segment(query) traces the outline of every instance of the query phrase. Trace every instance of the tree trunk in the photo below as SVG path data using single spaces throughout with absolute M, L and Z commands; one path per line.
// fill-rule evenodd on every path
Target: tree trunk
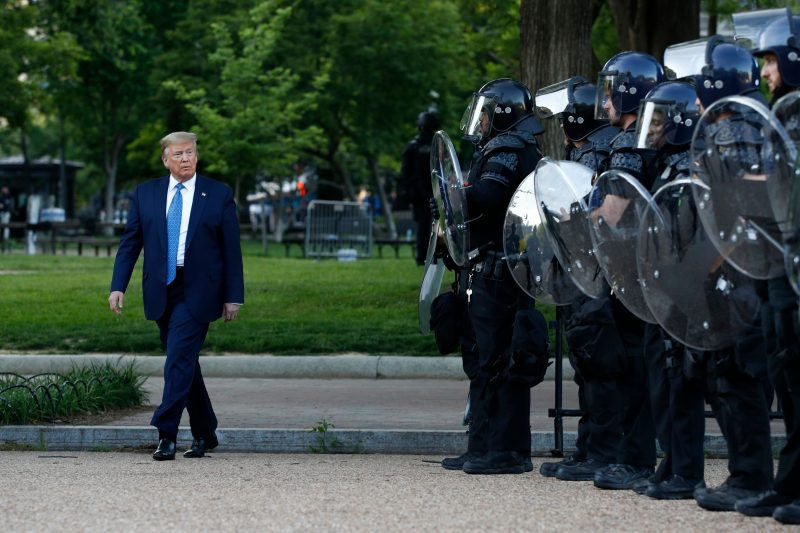
M 620 49 L 624 51 L 629 50 L 647 52 L 662 62 L 664 51 L 668 45 L 696 39 L 699 35 L 700 0 L 683 0 L 678 4 L 673 0 L 608 0 L 608 4 L 613 16 L 619 40 Z
M 105 222 L 112 222 L 114 218 L 114 202 L 116 190 L 115 189 L 119 158 L 119 155 L 125 143 L 125 137 L 122 135 L 115 135 L 112 140 L 112 146 L 105 153 L 105 169 L 107 177 L 105 200 L 106 215 Z M 113 234 L 113 227 L 108 226 L 109 234 Z
M 357 195 L 352 181 L 348 173 L 339 160 L 335 153 L 330 156 L 329 162 L 334 173 L 340 176 L 345 186 L 346 196 L 346 200 L 354 201 Z
M 387 196 L 383 177 L 379 173 L 377 162 L 377 160 L 373 155 L 369 155 L 367 158 L 369 162 L 371 172 L 381 203 L 382 208 L 386 222 L 390 240 L 397 238 L 397 232 L 392 210 L 390 200 Z
M 591 39 L 591 28 L 600 9 L 600 2 L 583 0 L 522 0 L 520 7 L 520 49 L 522 81 L 535 93 L 538 89 L 577 75 L 583 76 L 593 83 L 597 82 Z M 547 132 L 539 138 L 543 152 L 558 159 L 563 158 L 563 136 L 556 118 L 542 120 Z

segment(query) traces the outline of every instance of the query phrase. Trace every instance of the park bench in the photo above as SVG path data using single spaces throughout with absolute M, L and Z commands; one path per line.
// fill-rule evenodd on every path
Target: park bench
M 75 236 L 71 237 L 59 237 L 55 242 L 61 246 L 62 255 L 66 255 L 67 245 L 77 245 L 77 249 L 78 255 L 82 255 L 84 248 L 94 248 L 95 256 L 99 256 L 101 248 L 105 248 L 109 258 L 112 254 L 112 248 L 119 245 L 119 238 L 112 238 L 84 236 Z

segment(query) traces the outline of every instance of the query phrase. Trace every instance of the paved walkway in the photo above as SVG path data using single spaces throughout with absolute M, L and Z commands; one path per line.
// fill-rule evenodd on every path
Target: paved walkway
M 770 518 L 749 518 L 737 513 L 713 513 L 702 510 L 692 501 L 658 501 L 627 491 L 602 491 L 587 482 L 569 483 L 539 476 L 537 459 L 533 473 L 505 476 L 475 476 L 441 469 L 435 456 L 359 455 L 281 455 L 214 453 L 202 459 L 155 462 L 146 453 L 36 452 L 0 452 L 0 467 L 4 490 L 0 490 L 0 515 L 4 531 L 188 531 L 366 531 L 497 532 L 522 531 L 794 531 Z M 719 485 L 726 475 L 725 461 L 709 460 L 706 464 L 706 479 L 710 485 Z

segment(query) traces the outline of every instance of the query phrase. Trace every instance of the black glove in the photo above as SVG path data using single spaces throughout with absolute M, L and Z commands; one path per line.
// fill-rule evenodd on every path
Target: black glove
M 434 198 L 430 198 L 429 200 L 429 204 L 431 213 L 431 219 L 434 220 L 439 220 L 439 213 L 438 208 L 436 202 Z

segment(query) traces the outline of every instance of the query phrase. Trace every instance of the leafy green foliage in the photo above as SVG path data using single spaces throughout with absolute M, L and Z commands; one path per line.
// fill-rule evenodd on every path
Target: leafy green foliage
M 310 432 L 316 434 L 316 445 L 309 446 L 309 450 L 313 453 L 322 454 L 334 453 L 342 447 L 342 444 L 337 437 L 329 435 L 329 429 L 335 428 L 335 425 L 323 418 L 319 421 L 317 425 L 311 428 Z
M 28 378 L 10 374 L 0 374 L 0 424 L 24 424 L 42 421 L 53 421 L 80 414 L 96 413 L 109 409 L 129 407 L 141 405 L 146 400 L 146 394 L 143 388 L 145 378 L 138 375 L 133 364 L 118 366 L 107 363 L 83 368 L 76 368 L 65 374 L 44 374 Z

